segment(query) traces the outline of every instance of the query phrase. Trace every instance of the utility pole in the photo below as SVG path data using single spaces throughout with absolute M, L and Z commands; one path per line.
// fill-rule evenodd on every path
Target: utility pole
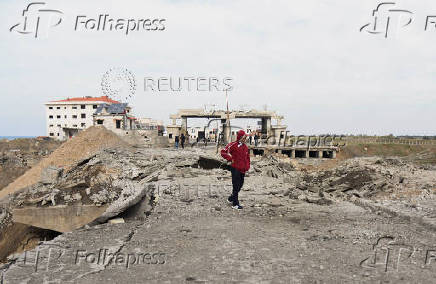
M 226 89 L 226 129 L 224 133 L 224 139 L 226 144 L 230 142 L 230 136 L 231 132 L 230 123 L 230 119 L 229 102 L 228 92 Z

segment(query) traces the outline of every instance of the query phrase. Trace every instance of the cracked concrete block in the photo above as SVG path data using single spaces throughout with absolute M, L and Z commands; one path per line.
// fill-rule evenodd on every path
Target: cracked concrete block
M 59 179 L 63 172 L 63 170 L 64 169 L 53 166 L 49 166 L 42 171 L 40 179 L 41 179 L 41 183 L 46 184 L 52 184 L 56 183 Z

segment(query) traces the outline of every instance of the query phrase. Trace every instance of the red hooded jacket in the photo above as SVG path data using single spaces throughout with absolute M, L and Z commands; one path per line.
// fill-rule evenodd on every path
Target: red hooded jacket
M 245 134 L 244 130 L 237 131 L 237 140 L 228 144 L 225 148 L 221 150 L 221 156 L 225 159 L 232 162 L 232 167 L 243 173 L 247 172 L 250 167 L 250 155 L 249 150 L 245 143 L 239 141 Z

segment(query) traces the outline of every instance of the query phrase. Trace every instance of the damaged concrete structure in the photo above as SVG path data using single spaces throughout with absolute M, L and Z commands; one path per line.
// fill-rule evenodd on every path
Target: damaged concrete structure
M 153 147 L 168 147 L 168 141 L 163 136 L 163 128 L 159 122 L 149 119 L 138 119 L 131 114 L 131 107 L 126 103 L 121 103 L 119 104 L 103 104 L 99 105 L 93 117 L 93 125 L 102 125 L 109 130 L 110 130 L 118 135 L 129 144 Z
M 93 125 L 103 125 L 106 129 L 110 130 L 119 135 L 123 135 L 125 131 L 132 130 L 136 129 L 136 119 L 134 116 L 130 115 L 131 107 L 129 107 L 127 103 L 120 103 L 116 104 L 101 104 L 97 107 L 96 111 L 93 116 Z
M 305 158 L 320 158 L 335 159 L 339 150 L 339 147 L 331 146 L 315 146 L 311 147 L 303 146 L 265 146 L 259 147 L 253 146 L 249 146 L 250 151 L 251 155 L 263 155 L 267 153 L 275 153 L 283 155 L 288 157 L 292 159 Z
M 261 127 L 259 132 L 261 142 L 259 146 L 250 145 L 249 147 L 252 155 L 263 155 L 266 153 L 276 153 L 285 155 L 291 158 L 327 158 L 334 159 L 339 148 L 328 143 L 318 144 L 311 147 L 310 141 L 305 145 L 295 145 L 291 146 L 281 145 L 279 142 L 285 140 L 288 133 L 287 126 L 281 123 L 284 117 L 273 111 L 261 111 L 257 110 L 241 111 L 232 111 L 197 109 L 180 109 L 178 113 L 170 116 L 172 124 L 167 126 L 168 138 L 170 143 L 174 143 L 175 136 L 179 136 L 183 133 L 189 137 L 188 128 L 188 119 L 193 118 L 204 118 L 209 119 L 209 124 L 214 121 L 219 120 L 221 124 L 221 130 L 225 144 L 236 139 L 234 133 L 231 129 L 231 120 L 240 119 L 258 119 Z M 177 125 L 177 120 L 181 120 L 181 125 Z M 276 124 L 272 124 L 272 120 L 276 120 Z
M 174 142 L 174 138 L 182 133 L 186 135 L 188 127 L 188 118 L 205 118 L 211 120 L 220 120 L 224 137 L 224 141 L 228 142 L 235 138 L 232 137 L 231 130 L 230 120 L 235 119 L 259 119 L 261 122 L 261 128 L 260 132 L 264 138 L 275 136 L 278 140 L 280 137 L 280 133 L 286 130 L 286 126 L 280 124 L 283 117 L 272 111 L 261 111 L 257 110 L 243 111 L 232 111 L 228 112 L 223 110 L 210 110 L 210 111 L 202 109 L 180 109 L 177 114 L 170 115 L 170 119 L 172 120 L 172 124 L 167 126 L 168 135 L 170 142 Z M 271 124 L 273 119 L 277 121 L 276 125 Z M 181 125 L 177 125 L 177 120 L 181 120 Z

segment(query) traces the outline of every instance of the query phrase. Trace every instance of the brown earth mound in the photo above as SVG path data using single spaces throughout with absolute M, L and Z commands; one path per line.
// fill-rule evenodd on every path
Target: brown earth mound
M 0 200 L 5 198 L 9 194 L 16 192 L 21 189 L 29 186 L 35 184 L 40 181 L 43 170 L 50 166 L 55 166 L 67 170 L 79 161 L 103 149 L 113 147 L 129 145 L 125 142 L 114 133 L 101 126 L 92 126 L 81 133 L 77 136 L 64 143 L 49 156 L 41 161 L 6 187 L 0 191 Z
M 10 183 L 23 174 L 33 166 L 37 164 L 39 161 L 48 156 L 62 144 L 62 142 L 51 139 L 45 140 L 34 138 L 21 138 L 12 140 L 0 139 L 0 190 L 5 187 Z
M 436 145 L 414 145 L 392 144 L 358 144 L 354 145 L 348 145 L 344 147 L 340 151 L 337 156 L 339 160 L 343 160 L 358 157 L 371 157 L 375 156 L 384 157 L 408 157 L 413 160 L 422 164 L 436 164 Z

